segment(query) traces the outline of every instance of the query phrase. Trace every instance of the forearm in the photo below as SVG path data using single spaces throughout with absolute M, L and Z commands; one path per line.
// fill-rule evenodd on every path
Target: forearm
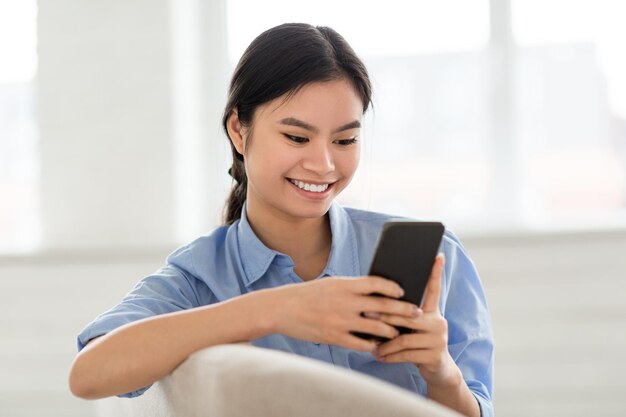
M 80 397 L 90 399 L 100 398 L 134 391 L 157 381 L 170 373 L 194 352 L 203 348 L 215 345 L 250 341 L 271 333 L 271 312 L 270 308 L 273 304 L 274 293 L 270 290 L 261 290 L 218 303 L 180 312 L 162 315 L 138 321 L 121 327 L 89 343 L 79 354 L 74 361 L 70 375 L 70 386 L 73 393 Z
M 459 369 L 459 376 L 451 384 L 442 385 L 428 384 L 428 398 L 446 406 L 468 417 L 480 417 L 480 407 L 474 395 L 469 388 L 463 378 Z

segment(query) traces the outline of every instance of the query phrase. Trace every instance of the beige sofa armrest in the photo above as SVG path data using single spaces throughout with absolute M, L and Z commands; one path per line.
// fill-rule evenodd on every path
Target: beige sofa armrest
M 142 396 L 131 399 L 111 398 L 99 401 L 99 415 L 121 417 L 125 416 L 158 417 L 164 416 L 215 417 L 376 417 L 380 416 L 409 417 L 456 417 L 460 416 L 433 402 L 411 392 L 370 376 L 316 360 L 279 351 L 255 347 L 248 344 L 233 344 L 210 347 L 194 353 L 169 376 L 157 382 Z

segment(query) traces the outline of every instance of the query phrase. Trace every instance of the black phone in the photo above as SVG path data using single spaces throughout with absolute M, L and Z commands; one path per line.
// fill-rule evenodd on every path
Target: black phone
M 421 306 L 424 293 L 445 229 L 443 224 L 439 222 L 429 222 L 398 220 L 385 223 L 378 241 L 375 253 L 370 266 L 369 274 L 383 277 L 397 282 L 404 289 L 404 295 L 398 299 Z M 372 339 L 382 342 L 390 340 L 384 337 L 357 332 L 351 333 L 365 339 Z M 395 326 L 401 334 L 413 332 L 411 328 Z M 372 293 L 376 296 L 384 296 L 377 293 Z

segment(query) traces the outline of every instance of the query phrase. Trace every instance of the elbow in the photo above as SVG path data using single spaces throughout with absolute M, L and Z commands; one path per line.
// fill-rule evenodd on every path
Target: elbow
M 79 398 L 85 399 L 89 399 L 89 390 L 80 381 L 74 374 L 70 374 L 69 382 L 69 386 L 71 393 L 75 396 Z
M 69 387 L 72 394 L 77 397 L 85 399 L 89 396 L 89 390 L 86 383 L 84 382 L 84 378 L 81 374 L 78 368 L 77 360 L 75 360 L 70 371 L 69 378 Z
M 96 394 L 95 387 L 90 382 L 89 373 L 84 369 L 84 365 L 80 355 L 73 362 L 69 376 L 69 387 L 72 394 L 77 397 L 84 399 L 94 399 L 99 398 Z

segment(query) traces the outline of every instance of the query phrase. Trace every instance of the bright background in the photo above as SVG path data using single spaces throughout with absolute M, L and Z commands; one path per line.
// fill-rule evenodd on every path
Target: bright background
M 66 415 L 96 415 L 95 404 L 73 399 L 67 391 L 66 374 L 74 352 L 74 335 L 97 314 L 116 302 L 138 279 L 156 269 L 171 250 L 218 225 L 228 186 L 229 147 L 219 125 L 229 77 L 244 49 L 261 32 L 282 22 L 298 21 L 331 26 L 344 36 L 366 63 L 374 85 L 374 110 L 366 116 L 362 165 L 351 187 L 340 197 L 342 204 L 417 218 L 441 220 L 461 237 L 481 273 L 491 308 L 497 345 L 496 411 L 506 416 L 626 415 L 621 355 L 626 347 L 625 257 L 626 231 L 626 3 L 619 0 L 558 0 L 318 1 L 314 2 L 229 0 L 0 1 L 0 331 L 0 415 L 39 415 L 54 406 Z
M 622 1 L 490 1 L 484 0 L 407 1 L 393 0 L 384 3 L 322 0 L 309 5 L 277 0 L 262 2 L 232 0 L 224 2 L 227 19 L 221 34 L 220 48 L 226 60 L 213 65 L 212 71 L 227 79 L 246 46 L 263 30 L 286 21 L 303 21 L 331 26 L 344 35 L 367 63 L 373 79 L 375 112 L 368 113 L 365 135 L 364 163 L 352 187 L 342 197 L 343 204 L 423 218 L 441 218 L 459 232 L 625 228 L 626 198 L 626 27 L 620 23 L 626 6 Z M 4 198 L 0 214 L 0 252 L 28 252 L 47 245 L 42 221 L 41 148 L 37 134 L 42 130 L 37 115 L 37 46 L 36 3 L 0 1 L 0 190 Z M 196 107 L 204 98 L 192 89 L 205 82 L 206 73 L 198 73 L 198 51 L 212 46 L 210 38 L 194 38 L 193 28 L 171 26 L 170 117 L 174 134 L 167 139 L 178 158 L 171 167 L 176 177 L 194 178 L 193 168 L 183 167 L 186 154 L 193 154 L 197 146 L 188 137 L 207 135 L 218 119 L 201 120 Z M 181 244 L 196 235 L 197 225 L 209 226 L 219 220 L 214 217 L 207 222 L 206 209 L 214 210 L 222 203 L 219 197 L 206 202 L 190 186 L 188 191 L 175 190 L 176 241 Z M 170 9 L 170 18 L 185 20 L 193 13 L 194 1 L 187 0 Z M 219 108 L 224 102 L 223 93 L 204 106 Z

